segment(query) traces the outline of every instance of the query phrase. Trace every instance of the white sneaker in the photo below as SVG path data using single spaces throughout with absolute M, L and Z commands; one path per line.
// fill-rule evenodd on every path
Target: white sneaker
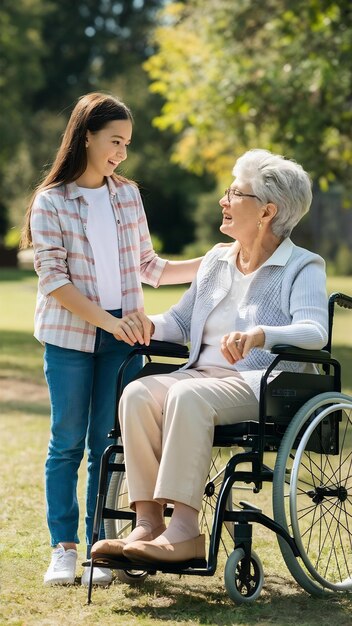
M 107 568 L 94 567 L 93 574 L 93 584 L 98 585 L 109 585 L 112 581 L 112 571 Z M 90 566 L 85 566 L 81 580 L 81 584 L 88 587 L 90 575 Z
M 77 551 L 73 549 L 64 550 L 66 549 L 59 543 L 57 548 L 53 551 L 51 561 L 48 569 L 44 577 L 44 584 L 49 585 L 56 585 L 74 584 L 77 558 Z

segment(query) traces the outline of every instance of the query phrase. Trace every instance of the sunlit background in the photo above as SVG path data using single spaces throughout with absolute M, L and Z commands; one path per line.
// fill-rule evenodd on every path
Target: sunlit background
M 295 584 L 282 559 L 273 534 L 262 527 L 254 529 L 253 544 L 264 565 L 266 581 L 260 600 L 251 606 L 235 607 L 224 592 L 222 564 L 212 578 L 151 577 L 141 589 L 130 589 L 122 584 L 95 590 L 93 605 L 86 606 L 86 590 L 78 585 L 68 589 L 52 588 L 43 592 L 42 576 L 48 560 L 48 538 L 44 506 L 43 471 L 49 433 L 50 409 L 42 368 L 42 346 L 33 337 L 33 318 L 37 285 L 30 251 L 18 253 L 20 231 L 26 206 L 33 190 L 53 161 L 61 136 L 77 97 L 97 89 L 118 95 L 132 110 L 135 120 L 132 143 L 121 172 L 139 184 L 156 250 L 164 257 L 190 257 L 208 250 L 214 242 L 225 239 L 219 232 L 220 215 L 219 198 L 232 181 L 231 170 L 238 156 L 251 147 L 267 148 L 299 161 L 310 173 L 315 187 L 312 209 L 292 235 L 295 242 L 321 254 L 327 260 L 328 292 L 339 291 L 352 295 L 352 0 L 191 0 L 184 2 L 153 0 L 2 0 L 0 7 L 0 510 L 0 625 L 8 623 L 24 626 L 130 625 L 149 626 L 196 624 L 249 626 L 255 623 L 268 624 L 351 625 L 352 597 L 313 599 Z M 337 308 L 334 327 L 333 354 L 341 363 L 343 392 L 352 394 L 352 311 Z M 184 293 L 185 285 L 145 290 L 146 313 L 164 311 Z M 264 510 L 271 509 L 271 493 L 263 490 L 259 504 Z M 83 511 L 85 465 L 80 469 L 79 500 Z M 254 493 L 244 496 L 257 504 Z
M 352 30 L 352 8 L 350 0 L 329 1 L 303 0 L 191 0 L 185 3 L 162 0 L 50 0 L 3 0 L 0 9 L 0 83 L 2 91 L 0 106 L 0 243 L 7 248 L 16 248 L 26 204 L 31 191 L 53 159 L 61 135 L 76 99 L 87 91 L 104 90 L 120 96 L 134 112 L 135 124 L 129 159 L 123 165 L 123 172 L 139 183 L 156 249 L 164 254 L 190 256 L 203 251 L 220 239 L 218 198 L 231 181 L 231 170 L 237 156 L 250 147 L 268 148 L 300 161 L 314 180 L 315 199 L 310 213 L 296 230 L 293 239 L 326 257 L 330 274 L 352 274 L 352 138 L 351 54 Z M 15 260 L 15 252 L 2 253 L 2 265 Z

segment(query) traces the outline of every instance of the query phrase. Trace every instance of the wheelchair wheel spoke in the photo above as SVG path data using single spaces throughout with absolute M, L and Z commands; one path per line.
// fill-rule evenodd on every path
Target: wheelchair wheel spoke
M 223 480 L 224 473 L 229 454 L 228 450 L 221 448 L 218 449 L 214 448 L 210 469 L 204 492 L 202 508 L 200 514 L 200 529 L 209 539 L 212 531 L 213 518 L 219 493 Z M 228 557 L 230 551 L 233 550 L 233 525 L 230 521 L 223 524 L 223 532 L 220 541 L 220 547 Z M 227 507 L 230 511 L 233 509 L 232 491 L 228 497 Z M 231 538 L 231 543 L 227 547 L 227 537 Z

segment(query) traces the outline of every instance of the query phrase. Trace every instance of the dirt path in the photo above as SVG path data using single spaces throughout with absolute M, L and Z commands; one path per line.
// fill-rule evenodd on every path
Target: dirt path
M 45 383 L 38 383 L 26 380 L 21 380 L 14 378 L 4 377 L 0 377 L 0 395 L 1 403 L 12 403 L 20 400 L 22 401 L 39 403 L 45 405 L 49 405 L 48 391 Z

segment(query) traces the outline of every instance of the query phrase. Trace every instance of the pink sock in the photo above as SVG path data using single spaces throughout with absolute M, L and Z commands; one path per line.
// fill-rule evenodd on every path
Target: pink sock
M 170 543 L 179 543 L 196 537 L 199 535 L 198 512 L 193 508 L 177 502 L 168 527 L 159 537 L 152 541 L 156 545 L 164 545 Z
M 159 532 L 162 532 L 164 527 L 162 523 L 157 525 L 153 524 L 149 519 L 138 518 L 136 526 L 130 534 L 123 540 L 127 543 L 130 543 L 134 541 L 140 541 L 147 540 L 146 537 L 150 536 L 150 534 L 154 532 L 159 526 L 162 526 Z

